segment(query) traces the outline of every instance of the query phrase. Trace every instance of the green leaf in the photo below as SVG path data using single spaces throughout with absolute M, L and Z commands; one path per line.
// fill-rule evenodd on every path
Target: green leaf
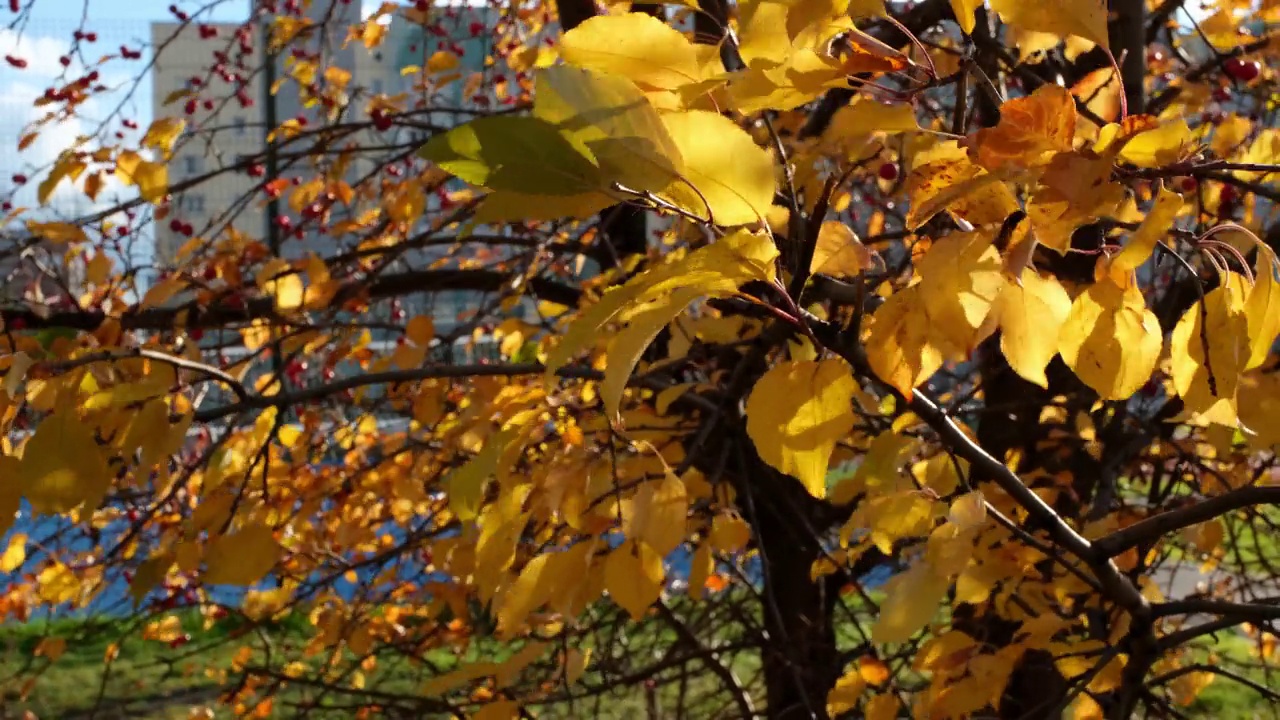
M 558 196 L 577 195 L 607 186 L 595 158 L 587 148 L 561 134 L 555 125 L 537 117 L 495 116 L 481 118 L 434 137 L 419 151 L 419 155 L 469 183 L 490 189 Z
M 602 174 L 610 184 L 617 183 L 634 190 L 657 192 L 671 184 L 680 174 L 682 158 L 660 116 L 641 91 L 626 78 L 568 66 L 555 66 L 538 71 L 533 115 L 554 125 L 558 131 L 572 142 L 587 148 L 598 164 Z

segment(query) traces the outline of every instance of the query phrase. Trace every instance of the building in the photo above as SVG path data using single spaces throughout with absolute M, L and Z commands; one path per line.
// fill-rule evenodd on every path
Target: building
M 303 24 L 324 28 L 296 43 L 319 59 L 314 68 L 302 66 L 294 55 L 283 52 L 268 78 L 262 61 L 267 36 L 266 25 L 159 22 L 151 25 L 152 45 L 155 49 L 152 100 L 154 117 L 183 117 L 188 124 L 168 161 L 172 213 L 157 223 L 155 257 L 159 267 L 180 265 L 183 246 L 191 240 L 238 232 L 276 246 L 280 256 L 298 258 L 314 253 L 326 258 L 350 249 L 330 232 L 290 229 L 302 224 L 304 213 L 288 206 L 289 188 L 278 203 L 268 203 L 257 188 L 272 175 L 286 179 L 315 177 L 314 156 L 303 143 L 276 139 L 275 168 L 267 151 L 270 128 L 291 119 L 307 129 L 369 119 L 368 111 L 374 99 L 421 92 L 414 84 L 422 75 L 405 68 L 426 67 L 431 56 L 444 47 L 458 54 L 460 76 L 484 72 L 498 13 L 488 8 L 457 7 L 441 8 L 436 25 L 429 29 L 395 14 L 379 18 L 384 41 L 370 50 L 359 39 L 347 40 L 348 29 L 360 22 L 358 1 L 316 0 L 305 7 Z M 387 160 L 396 148 L 410 147 L 428 136 L 421 130 L 399 125 L 386 130 L 345 135 L 340 141 L 361 149 L 342 177 L 353 185 Z M 424 307 L 404 307 L 406 314 L 432 313 L 438 329 L 446 329 L 479 304 L 479 297 L 459 291 L 412 299 Z M 464 81 L 455 81 L 430 96 L 442 111 L 423 114 L 424 124 L 447 127 L 471 115 L 457 111 L 473 106 L 471 97 L 464 97 Z M 321 103 L 304 103 L 299 90 L 311 71 L 329 78 L 345 78 L 345 91 L 338 97 L 339 119 L 325 117 L 330 108 Z M 407 252 L 400 260 L 407 267 L 424 267 L 438 259 L 440 250 Z M 440 197 L 428 195 L 428 209 L 439 209 Z M 344 220 L 341 215 L 330 213 L 329 226 Z M 267 92 L 271 81 L 279 85 L 278 93 Z

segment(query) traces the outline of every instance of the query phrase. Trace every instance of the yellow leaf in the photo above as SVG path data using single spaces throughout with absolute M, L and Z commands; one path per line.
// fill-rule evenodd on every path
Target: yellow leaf
M 1280 265 L 1273 250 L 1265 244 L 1258 244 L 1254 286 L 1248 294 L 1245 310 L 1251 349 L 1250 357 L 1245 369 L 1253 369 L 1265 363 L 1277 336 L 1280 332 L 1280 284 L 1276 277 Z
M 905 193 L 913 199 L 906 220 L 907 229 L 917 229 L 938 213 L 947 210 L 978 227 L 1003 221 L 1020 206 L 1007 185 L 996 176 L 987 172 L 966 157 L 939 160 L 915 168 L 907 180 Z
M 270 281 L 270 289 L 274 297 L 276 308 L 281 311 L 291 311 L 302 307 L 304 303 L 305 287 L 301 278 L 297 273 L 290 273 Z
M 429 72 L 434 73 L 444 72 L 455 69 L 459 64 L 459 60 L 457 56 L 450 52 L 443 50 L 438 50 L 428 58 L 426 67 Z
M 729 226 L 763 221 L 769 211 L 776 188 L 773 159 L 770 153 L 756 144 L 750 135 L 730 119 L 716 112 L 697 110 L 663 115 L 663 121 L 683 160 L 682 179 L 674 182 L 659 195 L 698 217 L 706 218 L 709 210 L 716 224 Z
M 855 19 L 859 19 L 869 17 L 884 17 L 887 13 L 884 0 L 850 0 L 848 10 L 850 15 Z
M 160 204 L 168 192 L 167 164 L 143 160 L 138 154 L 131 151 L 124 151 L 117 157 L 117 174 L 126 184 L 138 186 L 142 200 L 155 204 Z
M 861 677 L 858 669 L 854 669 L 839 678 L 828 694 L 826 702 L 827 714 L 831 717 L 843 717 L 844 714 L 857 709 L 859 700 L 866 689 L 866 683 Z
M 1052 153 L 1070 151 L 1074 140 L 1077 117 L 1074 99 L 1067 89 L 1051 84 L 1044 84 L 1029 96 L 1009 100 L 1000 107 L 1000 122 L 996 127 L 981 129 L 965 141 L 977 163 L 993 173 L 1008 169 L 1023 170 L 1037 167 L 1046 163 Z
M 840 277 L 855 277 L 873 266 L 871 251 L 864 246 L 853 230 L 843 223 L 834 221 L 827 221 L 822 224 L 814 251 L 810 268 L 811 273 L 820 273 Z
M 962 531 L 982 527 L 986 522 L 987 515 L 985 499 L 981 490 L 975 490 L 959 497 L 952 503 L 948 517 L 949 521 Z
M 929 622 L 936 612 L 949 587 L 949 581 L 935 573 L 929 565 L 922 563 L 915 563 L 906 571 L 892 578 L 887 585 L 888 596 L 880 607 L 880 614 L 871 630 L 871 641 L 878 643 L 904 643 Z
M 866 720 L 895 720 L 898 716 L 900 702 L 897 696 L 891 693 L 883 693 L 874 696 L 868 701 L 865 713 Z
M 1120 150 L 1119 155 L 1122 160 L 1143 168 L 1155 168 L 1173 164 L 1184 158 L 1195 147 L 1196 142 L 1185 120 L 1178 120 L 1161 125 L 1155 129 L 1140 133 L 1128 140 Z
M 72 601 L 79 597 L 86 588 L 78 574 L 66 565 L 59 562 L 55 562 L 40 572 L 37 577 L 38 588 L 37 595 L 44 601 L 55 605 Z
M 170 299 L 187 287 L 187 283 L 177 277 L 169 277 L 158 282 L 149 288 L 142 301 L 141 306 L 145 308 L 162 306 Z
M 1225 273 L 1220 286 L 1205 294 L 1202 306 L 1199 301 L 1186 311 L 1170 335 L 1170 372 L 1175 390 L 1183 400 L 1188 413 L 1205 421 L 1234 426 L 1238 420 L 1235 403 L 1240 377 L 1251 357 L 1248 323 L 1244 301 L 1247 290 L 1244 277 L 1236 273 Z
M 676 291 L 660 301 L 654 306 L 631 317 L 626 327 L 609 342 L 606 354 L 607 359 L 603 381 L 600 386 L 600 396 L 604 403 L 607 415 L 614 422 L 620 422 L 622 397 L 626 386 L 643 353 L 662 329 L 684 311 L 687 306 L 704 293 L 702 289 L 695 287 L 687 287 Z
M 426 208 L 427 198 L 421 184 L 415 181 L 408 181 L 397 185 L 390 189 L 383 197 L 383 206 L 389 219 L 394 222 L 404 224 L 411 224 L 421 217 Z
M 0 558 L 0 572 L 11 573 L 21 567 L 26 558 L 26 546 L 27 536 L 23 533 L 14 533 L 10 538 L 7 548 Z
M 983 4 L 982 0 L 950 0 L 950 2 L 954 15 L 958 23 L 965 34 L 971 34 L 975 26 L 975 13 Z
M 662 21 L 646 13 L 629 13 L 621 15 L 596 15 L 563 35 L 560 45 L 560 55 L 568 64 L 626 77 L 645 90 L 674 90 L 702 79 L 702 71 L 693 44 L 681 33 Z
M 565 681 L 570 687 L 579 681 L 589 664 L 593 649 L 588 647 L 584 650 L 577 648 L 567 648 L 564 663 L 564 673 Z
M 910 103 L 886 103 L 864 98 L 854 101 L 838 110 L 823 135 L 823 141 L 846 148 L 857 149 L 870 138 L 879 134 L 891 135 L 919 130 L 915 109 Z
M 869 655 L 862 655 L 858 661 L 858 674 L 868 685 L 882 685 L 890 679 L 891 675 L 890 669 L 884 662 L 873 656 Z
M 973 350 L 989 331 L 983 325 L 1005 282 L 999 253 L 991 243 L 990 235 L 979 233 L 953 233 L 934 243 L 919 264 L 920 283 L 916 287 L 933 331 L 932 337 L 945 340 L 944 352 L 963 357 Z
M 638 489 L 631 505 L 630 517 L 624 515 L 624 521 L 630 525 L 625 529 L 628 536 L 649 546 L 661 557 L 666 557 L 684 542 L 689 505 L 684 483 L 669 469 L 660 482 L 647 482 Z
M 42 205 L 46 205 L 52 195 L 63 179 L 70 179 L 73 183 L 87 167 L 86 163 L 74 154 L 64 152 L 56 161 L 46 177 L 41 181 L 37 188 L 37 200 Z
M 255 584 L 269 573 L 281 556 L 281 548 L 274 538 L 271 527 L 260 524 L 254 524 L 221 536 L 211 542 L 205 553 L 206 570 L 203 577 L 206 583 L 246 586 Z
M 509 444 L 519 436 L 515 430 L 504 429 L 487 439 L 481 451 L 460 468 L 447 475 L 444 481 L 450 509 L 459 519 L 464 521 L 474 519 L 477 515 L 483 496 L 484 485 L 496 471 L 499 459 Z
M 611 598 L 637 621 L 643 618 L 652 604 L 660 598 L 664 576 L 662 557 L 645 544 L 629 541 L 612 551 L 605 562 L 605 585 Z
M 1070 89 L 1072 93 L 1086 108 L 1103 121 L 1110 122 L 1118 117 L 1121 107 L 1122 87 L 1114 69 L 1110 67 L 1104 67 L 1087 74 Z
M 750 526 L 738 515 L 731 513 L 720 513 L 713 518 L 711 531 L 708 538 L 711 547 L 722 553 L 732 553 L 742 550 L 750 539 L 751 533 Z
M 1183 205 L 1182 196 L 1167 189 L 1161 183 L 1153 207 L 1121 252 L 1110 260 L 1108 266 L 1113 278 L 1120 282 L 1125 282 L 1129 274 L 1143 264 L 1155 250 L 1156 243 L 1167 235 Z
M 1133 284 L 1126 291 L 1108 279 L 1093 284 L 1074 300 L 1070 313 L 1059 334 L 1058 347 L 1063 359 L 1076 375 L 1105 399 L 1127 399 L 1147 381 L 1156 364 L 1162 348 L 1162 335 L 1156 316 L 1146 308 L 1142 292 Z
M 171 157 L 174 143 L 181 135 L 187 122 L 180 118 L 158 118 L 149 126 L 141 141 L 142 146 L 154 148 L 159 151 L 161 157 L 167 160 Z
M 54 662 L 65 653 L 67 642 L 65 638 L 55 637 L 45 637 L 39 643 L 34 650 L 33 654 L 38 657 L 44 657 L 48 658 L 50 662 Z
M 73 409 L 63 408 L 43 420 L 24 447 L 22 461 L 18 469 L 18 484 L 35 512 L 47 514 L 67 512 L 83 504 L 95 510 L 110 486 L 111 474 L 99 448 L 92 429 L 81 421 Z
M 997 299 L 993 310 L 1001 328 L 1001 350 L 1012 368 L 1019 376 L 1042 387 L 1049 387 L 1045 369 L 1058 351 L 1058 339 L 1060 328 L 1070 315 L 1072 303 L 1066 291 L 1055 279 L 1042 277 L 1033 270 L 1026 269 L 1022 271 L 1020 283 L 1007 282 Z
M 8 370 L 6 371 L 3 386 L 10 399 L 16 398 L 21 390 L 27 372 L 34 363 L 34 359 L 25 352 L 18 352 L 11 356 Z
M 918 285 L 894 292 L 873 315 L 865 344 L 869 363 L 879 377 L 904 395 L 910 396 L 914 388 L 933 374 L 942 366 L 944 358 L 941 350 L 930 340 L 930 324 L 918 291 Z
M 1041 185 L 1027 204 L 1026 211 L 1039 243 L 1059 253 L 1065 253 L 1070 249 L 1072 234 L 1080 227 L 1112 212 L 1125 198 L 1125 188 L 1111 179 L 1113 163 L 1110 157 L 1091 157 L 1081 153 L 1070 152 L 1056 155 L 1041 175 Z
M 27 221 L 26 226 L 28 231 L 34 236 L 43 238 L 54 244 L 87 242 L 88 238 L 84 230 L 80 227 L 69 223 L 55 222 L 41 222 Z
M 740 230 L 689 254 L 680 260 L 660 265 L 636 276 L 623 285 L 607 292 L 601 300 L 578 315 L 566 331 L 557 346 L 549 352 L 546 361 L 548 380 L 553 380 L 555 372 L 580 352 L 597 344 L 604 329 L 612 322 L 624 322 L 657 308 L 687 303 L 690 292 L 696 289 L 701 296 L 722 297 L 735 293 L 739 286 L 751 280 L 773 281 L 778 251 L 769 234 Z M 627 345 L 614 347 L 615 358 L 621 358 L 618 373 L 625 369 L 628 375 L 638 356 L 634 340 L 629 340 Z M 616 396 L 609 404 L 620 398 L 622 381 L 615 379 L 611 387 Z M 646 324 L 654 323 L 654 317 L 645 317 Z M 643 339 L 643 330 L 635 337 Z
M 682 157 L 658 113 L 636 86 L 626 78 L 569 66 L 557 66 L 537 71 L 534 116 L 554 125 L 560 133 L 590 152 L 607 182 L 620 184 L 630 190 L 656 193 L 671 185 L 684 169 Z
M 1040 0 L 1034 3 L 1023 0 L 990 0 L 990 8 L 999 13 L 1004 21 L 1021 29 L 1047 33 L 1063 38 L 1073 35 L 1092 41 L 1104 49 L 1108 48 L 1108 12 L 1106 0 Z
M 768 370 L 755 384 L 746 402 L 747 430 L 761 459 L 776 469 L 799 480 L 814 497 L 823 498 L 826 494 L 826 478 L 832 453 L 838 440 L 849 434 L 855 423 L 852 401 L 859 388 L 848 365 L 841 359 L 780 363 Z
M 104 252 L 96 252 L 92 258 L 86 263 L 85 270 L 85 278 L 88 283 L 96 285 L 102 285 L 106 284 L 110 276 L 112 265 L 110 258 Z
M 160 553 L 150 557 L 139 565 L 130 584 L 129 592 L 136 608 L 152 589 L 164 579 L 173 565 L 175 559 L 173 555 L 168 553 Z
M 406 335 L 411 342 L 420 347 L 428 347 L 435 337 L 434 321 L 430 315 L 419 315 L 409 320 L 406 326 Z
M 98 171 L 88 177 L 85 182 L 84 190 L 86 195 L 90 200 L 95 202 L 106 182 L 106 175 L 104 171 Z

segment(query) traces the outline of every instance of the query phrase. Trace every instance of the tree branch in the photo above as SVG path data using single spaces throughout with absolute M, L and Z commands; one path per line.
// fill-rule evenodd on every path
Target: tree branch
M 1243 488 L 1178 509 L 1156 515 L 1119 530 L 1094 541 L 1093 546 L 1099 557 L 1106 558 L 1114 557 L 1133 547 L 1152 542 L 1167 534 L 1220 516 L 1231 511 L 1255 505 L 1280 503 L 1280 486 L 1254 487 Z

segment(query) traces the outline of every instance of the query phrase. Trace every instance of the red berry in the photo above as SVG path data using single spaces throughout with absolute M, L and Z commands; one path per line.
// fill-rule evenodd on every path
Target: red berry
M 1237 198 L 1238 194 L 1237 189 L 1234 185 L 1224 184 L 1221 189 L 1219 198 L 1221 203 L 1233 203 Z
M 97 41 L 98 37 L 97 32 L 89 32 L 84 34 L 84 39 L 88 42 L 92 43 Z
M 472 21 L 469 26 L 469 30 L 470 34 L 474 37 L 480 35 L 484 28 L 484 24 L 478 21 Z
M 10 55 L 6 55 L 5 59 L 8 64 L 16 68 L 21 69 L 26 68 L 28 63 L 25 59 L 20 58 Z
M 71 63 L 71 58 L 65 55 L 58 58 L 60 59 L 57 61 L 64 67 L 68 67 Z
M 20 185 L 25 184 L 28 180 L 27 176 L 21 173 L 17 173 L 12 176 L 12 180 L 15 184 Z
M 21 317 L 15 317 L 8 321 L 7 324 L 8 329 L 14 331 L 20 331 L 26 328 L 27 324 L 25 319 Z
M 1187 193 L 1195 192 L 1198 187 L 1198 180 L 1193 177 L 1184 177 L 1181 181 L 1180 185 L 1182 192 Z
M 1221 102 L 1228 102 L 1232 96 L 1231 90 L 1226 87 L 1218 87 L 1213 90 L 1212 97 L 1214 101 Z
M 292 227 L 292 221 L 289 216 L 282 214 L 275 219 L 275 223 L 281 228 L 286 230 Z
M 247 171 L 250 177 L 254 177 L 256 178 L 265 176 L 265 167 L 261 164 L 254 164 Z
M 1229 76 L 1238 81 L 1244 83 L 1249 83 L 1256 79 L 1261 73 L 1261 64 L 1255 61 L 1247 61 L 1234 57 L 1228 59 L 1224 64 L 1224 70 Z
M 172 232 L 179 233 L 182 231 L 183 225 L 182 221 L 178 218 L 170 219 L 169 228 Z
M 188 332 L 189 337 L 194 341 L 199 342 L 203 338 L 204 334 L 203 329 L 199 328 L 193 328 Z
M 899 174 L 898 166 L 894 163 L 886 162 L 879 167 L 878 176 L 883 180 L 890 182 L 894 181 L 898 178 Z

